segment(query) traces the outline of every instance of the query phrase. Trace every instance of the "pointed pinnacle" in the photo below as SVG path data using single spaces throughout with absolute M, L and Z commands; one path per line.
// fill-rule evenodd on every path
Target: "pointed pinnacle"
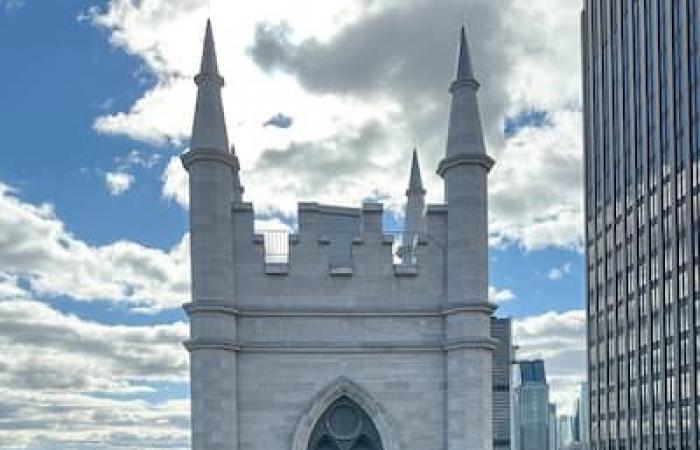
M 200 69 L 200 75 L 219 75 L 218 70 L 217 60 L 215 47 L 211 22 L 208 18 L 207 23 Z
M 457 75 L 456 80 L 472 80 L 476 81 L 472 66 L 468 42 L 466 35 L 466 31 L 464 26 L 462 26 L 461 31 L 460 45 L 458 62 Z
M 207 23 L 200 73 L 195 78 L 195 82 L 198 86 L 197 96 L 191 143 L 191 148 L 195 150 L 200 149 L 215 150 L 224 153 L 229 153 L 229 147 L 224 114 L 220 91 L 224 83 L 223 79 L 218 73 L 211 22 Z
M 414 147 L 413 151 L 411 169 L 408 189 L 406 194 L 413 192 L 425 193 L 423 186 L 419 163 L 418 162 L 417 149 Z

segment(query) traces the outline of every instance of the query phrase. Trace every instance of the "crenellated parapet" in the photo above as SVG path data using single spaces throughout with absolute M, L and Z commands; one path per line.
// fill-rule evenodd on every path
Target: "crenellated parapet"
M 417 251 L 425 258 L 417 258 L 413 267 L 414 271 L 399 271 L 397 265 L 405 269 L 407 265 L 396 259 L 397 248 L 401 243 L 403 231 L 385 231 L 382 225 L 384 209 L 382 203 L 364 203 L 361 208 L 327 205 L 311 202 L 298 203 L 298 232 L 294 233 L 281 230 L 254 230 L 254 204 L 247 202 L 232 204 L 233 230 L 236 242 L 234 260 L 255 260 L 258 266 L 271 265 L 286 265 L 288 270 L 267 270 L 267 274 L 285 275 L 289 273 L 295 265 L 313 266 L 331 276 L 351 276 L 357 271 L 393 270 L 396 276 L 411 274 L 418 275 L 420 267 L 429 260 L 429 254 L 435 250 L 444 253 L 447 207 L 441 204 L 429 205 L 427 209 L 425 230 L 420 232 L 416 240 L 418 245 L 426 249 Z M 267 239 L 271 235 L 275 235 L 274 239 Z M 280 242 L 281 235 L 285 242 Z
M 405 265 L 396 254 L 403 233 L 385 231 L 382 226 L 384 210 L 381 203 L 365 203 L 359 208 L 344 207 L 310 202 L 298 203 L 298 234 L 254 229 L 254 211 L 252 203 L 237 203 L 232 206 L 233 259 L 238 302 L 256 304 L 280 301 L 280 297 L 294 298 L 303 296 L 305 302 L 316 303 L 332 302 L 331 297 L 352 297 L 354 302 L 370 302 L 380 298 L 385 302 L 402 296 L 415 297 L 414 306 L 424 303 L 428 297 L 433 304 L 437 301 L 435 294 L 444 291 L 444 283 L 447 210 L 444 205 L 429 205 L 426 212 L 425 229 L 417 240 L 415 264 Z

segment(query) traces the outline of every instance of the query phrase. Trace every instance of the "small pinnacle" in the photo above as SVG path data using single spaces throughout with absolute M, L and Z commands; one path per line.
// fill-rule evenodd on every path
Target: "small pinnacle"
M 229 153 L 229 147 L 224 114 L 220 91 L 223 84 L 223 78 L 219 75 L 218 70 L 211 21 L 207 21 L 200 72 L 195 78 L 198 89 L 191 143 L 192 150 L 203 149 L 215 150 L 224 153 Z
M 409 183 L 408 192 L 424 192 L 422 180 L 419 163 L 418 162 L 417 150 L 414 146 L 412 157 L 411 169 Z
M 207 21 L 205 37 L 202 57 L 200 69 L 200 74 L 204 74 L 219 75 L 218 70 L 217 60 L 215 47 L 211 22 L 210 18 Z
M 471 60 L 468 42 L 465 27 L 462 25 L 461 31 L 460 44 L 457 73 L 457 80 L 476 80 L 473 70 Z

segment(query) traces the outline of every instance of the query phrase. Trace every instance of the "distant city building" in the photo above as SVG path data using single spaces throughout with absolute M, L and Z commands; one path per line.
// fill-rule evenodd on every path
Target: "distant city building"
M 578 442 L 581 440 L 579 412 L 581 400 L 580 398 L 577 398 L 575 402 L 573 415 L 571 416 L 572 428 L 572 442 Z
M 530 361 L 519 361 L 519 381 L 516 393 L 518 410 L 516 415 L 519 428 L 519 450 L 540 450 L 548 448 L 549 436 L 549 388 L 546 381 L 544 362 L 540 359 Z
M 700 0 L 636 1 L 585 1 L 581 18 L 584 115 L 586 250 L 587 269 L 588 375 L 590 390 L 590 449 L 698 449 L 698 405 L 697 396 L 700 368 L 696 361 L 700 307 L 700 183 L 700 56 Z
M 555 404 L 548 404 L 548 446 L 548 450 L 559 450 L 558 445 L 558 437 L 559 433 L 557 423 L 557 408 Z
M 518 364 L 513 364 L 511 372 L 511 379 L 512 383 L 511 396 L 511 442 L 513 450 L 520 450 L 520 408 L 518 394 L 519 396 L 520 376 L 520 368 Z
M 573 415 L 568 416 L 568 428 L 571 430 L 569 435 L 566 430 L 567 425 L 562 424 L 562 417 L 560 417 L 560 429 L 559 450 L 588 450 L 587 442 L 588 430 L 588 394 L 587 383 L 581 383 L 579 387 L 579 392 L 578 397 L 575 401 Z
M 498 341 L 497 346 L 494 351 L 492 368 L 493 374 L 493 450 L 511 450 L 511 370 L 513 358 L 512 341 L 512 320 L 508 318 L 491 318 L 491 337 Z
M 586 444 L 579 442 L 573 442 L 563 447 L 558 450 L 588 450 L 588 446 Z
M 589 404 L 588 383 L 583 382 L 580 386 L 579 395 L 576 412 L 576 432 L 575 439 L 576 441 L 587 445 L 589 442 Z
M 565 448 L 574 442 L 574 417 L 567 415 L 561 415 L 557 417 L 556 425 L 557 423 L 557 443 L 558 449 L 563 449 Z

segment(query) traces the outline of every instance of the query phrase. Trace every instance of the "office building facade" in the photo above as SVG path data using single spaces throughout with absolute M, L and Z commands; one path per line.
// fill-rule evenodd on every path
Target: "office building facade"
M 559 450 L 558 446 L 558 442 L 559 432 L 557 424 L 557 405 L 550 402 L 548 412 L 548 450 Z
M 699 0 L 585 0 L 582 16 L 582 53 L 584 116 L 588 347 L 588 373 L 590 393 L 590 449 L 698 449 L 697 371 L 696 356 L 697 343 L 696 318 L 700 310 L 698 227 L 700 176 L 697 162 L 700 158 L 698 67 Z
M 531 361 L 519 361 L 519 382 L 516 389 L 517 407 L 518 439 L 520 450 L 540 450 L 549 448 L 549 427 L 550 423 L 549 414 L 549 387 L 546 381 L 544 363 L 541 359 Z
M 566 448 L 574 442 L 574 417 L 567 415 L 560 415 L 556 418 L 557 432 L 557 450 L 560 450 Z
M 576 432 L 575 437 L 576 441 L 587 445 L 589 440 L 589 402 L 590 404 L 588 389 L 588 383 L 585 382 L 580 384 L 579 396 L 576 407 L 576 424 L 575 428 Z
M 493 374 L 493 408 L 492 424 L 493 432 L 493 450 L 511 450 L 511 366 L 513 359 L 512 332 L 512 320 L 508 318 L 491 318 L 491 337 L 497 341 L 493 354 L 492 370 Z

